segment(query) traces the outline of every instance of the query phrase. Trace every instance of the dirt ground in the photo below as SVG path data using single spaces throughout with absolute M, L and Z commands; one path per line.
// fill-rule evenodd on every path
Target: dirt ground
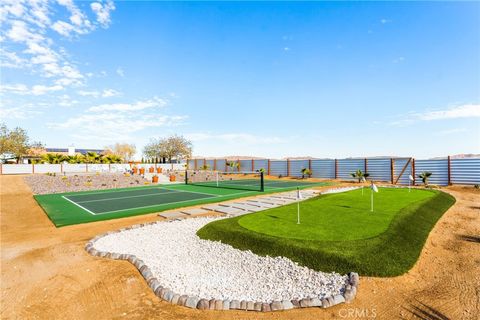
M 452 187 L 444 189 L 456 197 L 457 202 L 440 220 L 431 233 L 416 265 L 407 274 L 393 278 L 377 278 L 361 277 L 358 295 L 353 303 L 338 305 L 329 309 L 300 309 L 271 313 L 263 313 L 232 311 L 200 311 L 172 305 L 162 301 L 154 295 L 133 265 L 126 261 L 117 261 L 89 256 L 83 249 L 86 242 L 100 233 L 137 223 L 160 220 L 155 214 L 134 217 L 59 228 L 55 228 L 42 210 L 36 203 L 22 176 L 0 176 L 1 240 L 1 319 L 223 319 L 455 319 L 479 319 L 480 311 L 480 192 L 470 187 Z

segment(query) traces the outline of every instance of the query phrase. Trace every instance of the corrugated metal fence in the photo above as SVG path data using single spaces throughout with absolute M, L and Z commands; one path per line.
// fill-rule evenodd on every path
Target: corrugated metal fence
M 244 160 L 237 160 L 241 172 L 249 172 L 264 169 L 267 174 L 274 176 L 280 176 L 301 177 L 303 168 L 310 169 L 313 178 L 330 179 L 353 180 L 352 173 L 359 169 L 369 174 L 369 179 L 376 181 L 382 181 L 404 185 L 408 185 L 410 174 L 418 185 L 422 180 L 417 176 L 422 172 L 427 171 L 432 173 L 429 182 L 437 185 L 460 184 L 480 184 L 480 158 L 452 159 L 447 157 L 443 159 L 425 160 L 418 160 L 411 158 L 333 159 L 287 160 L 270 160 L 266 159 Z M 188 161 L 188 169 L 200 169 L 205 162 L 210 170 L 225 171 L 226 160 L 211 160 L 197 159 Z

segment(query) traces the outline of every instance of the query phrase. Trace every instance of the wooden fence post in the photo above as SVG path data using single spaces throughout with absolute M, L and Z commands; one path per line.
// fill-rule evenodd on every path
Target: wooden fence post
M 269 158 L 267 161 L 267 175 L 269 175 L 270 177 L 271 171 L 271 161 Z
M 228 165 L 228 161 L 226 158 L 225 160 L 225 172 L 228 172 L 228 166 L 227 163 Z
M 217 160 L 215 157 L 214 162 L 214 166 L 213 170 L 216 171 L 217 169 Z
M 336 180 L 338 177 L 338 159 L 335 159 L 335 163 L 334 164 L 335 168 L 334 172 L 336 173 L 334 175 Z
M 368 160 L 366 157 L 364 160 L 364 173 L 367 173 L 368 171 Z
M 35 166 L 32 162 L 32 174 L 36 173 L 35 172 L 35 167 L 33 166 Z
M 450 154 L 447 158 L 448 167 L 447 171 L 448 169 L 448 185 L 451 185 L 451 159 Z
M 290 160 L 291 159 L 287 158 L 287 177 L 291 176 L 290 175 Z
M 391 179 L 391 184 L 394 184 L 394 160 L 392 157 L 390 160 Z
M 412 158 L 412 168 L 411 166 L 413 181 L 413 185 L 415 186 L 416 181 L 415 166 L 415 160 L 416 159 Z
M 241 172 L 241 163 L 240 159 L 237 159 L 238 167 L 237 171 L 240 172 Z
M 198 161 L 196 157 L 194 160 L 194 170 L 198 170 Z

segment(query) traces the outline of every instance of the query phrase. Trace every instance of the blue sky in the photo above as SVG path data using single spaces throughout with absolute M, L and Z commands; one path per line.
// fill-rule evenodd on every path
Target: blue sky
M 480 153 L 480 3 L 421 2 L 301 2 L 173 2 L 49 1 L 25 2 L 8 0 L 2 2 L 0 12 L 1 70 L 0 117 L 9 127 L 20 126 L 28 130 L 32 138 L 52 147 L 65 147 L 72 144 L 82 148 L 99 148 L 118 142 L 135 143 L 139 152 L 150 138 L 181 134 L 193 141 L 195 155 L 207 156 L 248 155 L 270 157 L 302 156 L 331 157 L 393 155 L 423 158 L 461 153 Z

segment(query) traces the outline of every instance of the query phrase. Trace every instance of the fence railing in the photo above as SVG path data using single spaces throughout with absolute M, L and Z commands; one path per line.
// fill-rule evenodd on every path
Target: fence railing
M 433 173 L 428 182 L 438 185 L 463 184 L 480 184 L 480 158 L 451 159 L 449 156 L 443 159 L 425 160 L 418 160 L 414 158 L 397 158 L 331 159 L 285 160 L 259 159 L 246 160 L 208 159 L 192 159 L 187 161 L 187 169 L 200 170 L 206 165 L 209 170 L 249 172 L 264 169 L 267 175 L 289 177 L 302 177 L 302 169 L 306 168 L 310 170 L 313 178 L 328 179 L 355 180 L 350 174 L 359 169 L 369 174 L 369 179 L 377 181 L 384 181 L 394 184 L 405 185 L 409 184 L 409 174 L 414 178 L 414 184 L 421 183 L 418 176 L 421 172 L 427 171 Z M 227 165 L 231 162 L 237 162 L 238 166 L 233 169 Z
M 105 172 L 109 172 L 113 173 L 118 172 L 123 172 L 130 169 L 134 165 L 126 164 L 0 164 L 0 174 L 4 175 L 13 174 L 23 174 L 46 173 L 74 173 Z M 185 169 L 185 164 L 135 164 L 136 167 L 147 169 L 151 167 L 155 168 L 160 167 L 164 170 L 181 170 Z

